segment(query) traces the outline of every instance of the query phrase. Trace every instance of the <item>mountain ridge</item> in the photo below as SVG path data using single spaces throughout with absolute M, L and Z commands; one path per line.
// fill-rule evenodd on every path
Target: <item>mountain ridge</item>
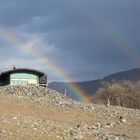
M 70 85 L 71 83 L 76 85 L 80 87 L 84 90 L 88 97 L 89 96 L 93 96 L 96 92 L 101 86 L 101 84 L 103 81 L 107 81 L 109 82 L 115 80 L 117 81 L 122 80 L 129 80 L 133 82 L 138 81 L 140 80 L 140 68 L 135 68 L 133 69 L 132 69 L 124 71 L 117 72 L 106 76 L 102 79 L 92 80 L 88 81 L 76 82 L 64 83 L 66 82 L 55 82 L 49 83 L 48 87 L 52 89 L 56 90 L 60 92 L 65 93 L 66 90 L 67 92 L 67 96 L 69 96 L 74 99 L 79 100 L 79 99 L 75 94 L 73 90 L 69 87 L 69 83 Z

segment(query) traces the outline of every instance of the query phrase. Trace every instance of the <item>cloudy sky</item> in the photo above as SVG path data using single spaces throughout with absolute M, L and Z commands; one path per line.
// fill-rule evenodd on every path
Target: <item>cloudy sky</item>
M 67 73 L 71 80 L 77 81 L 90 80 L 101 78 L 106 75 L 112 73 L 133 68 L 140 67 L 140 7 L 139 9 L 140 1 L 138 0 L 115 0 L 117 1 L 109 0 L 57 0 L 0 0 L 0 65 L 0 71 L 12 68 L 13 63 L 17 68 L 27 67 L 42 70 L 48 74 L 49 81 L 64 80 L 60 78 L 63 73 Z

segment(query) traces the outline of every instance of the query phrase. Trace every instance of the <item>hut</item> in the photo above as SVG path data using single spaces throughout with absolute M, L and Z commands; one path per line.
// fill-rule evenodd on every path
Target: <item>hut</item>
M 46 74 L 42 72 L 37 70 L 31 69 L 20 68 L 20 69 L 13 68 L 12 70 L 9 70 L 1 73 L 0 76 L 0 86 L 11 85 L 31 85 L 29 84 L 34 85 L 42 85 L 46 86 L 47 82 L 47 75 L 44 75 Z

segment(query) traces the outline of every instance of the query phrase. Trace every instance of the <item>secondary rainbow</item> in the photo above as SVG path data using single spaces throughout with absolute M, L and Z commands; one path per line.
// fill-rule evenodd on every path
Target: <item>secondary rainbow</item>
M 112 41 L 116 46 L 116 47 L 120 48 L 123 53 L 129 60 L 133 61 L 134 65 L 137 67 L 139 67 L 140 65 L 140 56 L 139 52 L 135 51 L 132 47 L 134 47 L 129 45 L 131 44 L 129 44 L 127 39 L 122 35 L 118 32 L 114 30 L 113 31 L 113 27 L 112 29 L 111 26 L 109 22 L 107 22 L 99 16 L 97 14 L 94 10 L 93 8 L 90 12 L 90 9 L 87 10 L 85 7 L 86 7 L 84 3 L 81 2 L 83 1 L 70 0 L 72 1 L 67 1 L 72 7 L 76 9 L 77 12 L 81 14 L 83 18 L 95 26 L 101 30 L 105 33 L 106 33 L 106 37 Z M 113 45 L 112 47 L 114 47 Z
M 67 82 L 68 86 L 73 90 L 77 97 L 78 96 L 80 100 L 80 101 L 84 102 L 88 102 L 88 103 L 92 102 L 92 98 L 88 97 L 84 90 L 81 87 L 74 83 L 70 83 L 69 81 L 71 81 L 71 80 L 67 74 L 58 66 L 53 62 L 48 59 L 44 54 L 39 51 L 39 49 L 36 49 L 37 47 L 30 45 L 28 43 L 26 39 L 18 34 L 15 33 L 5 28 L 0 28 L 0 34 L 1 38 L 2 38 L 9 43 L 17 47 L 19 47 L 34 55 L 35 57 L 41 59 L 43 63 L 47 65 L 49 69 L 53 71 L 55 75 L 56 74 L 59 77 L 66 82 Z

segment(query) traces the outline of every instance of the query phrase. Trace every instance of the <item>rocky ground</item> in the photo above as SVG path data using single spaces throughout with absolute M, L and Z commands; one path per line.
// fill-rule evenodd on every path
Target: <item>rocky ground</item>
M 95 140 L 140 140 L 140 110 L 131 109 L 118 107 L 89 104 L 80 103 L 73 100 L 53 90 L 47 88 L 31 86 L 23 87 L 18 86 L 14 87 L 10 86 L 6 86 L 4 87 L 0 87 L 0 140 Z

